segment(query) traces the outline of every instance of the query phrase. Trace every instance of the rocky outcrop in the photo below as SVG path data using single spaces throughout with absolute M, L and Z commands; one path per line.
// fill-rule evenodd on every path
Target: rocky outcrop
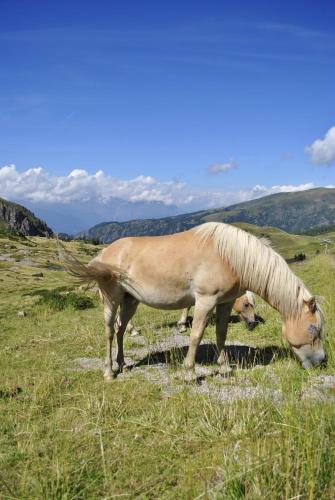
M 0 223 L 2 227 L 10 232 L 13 232 L 23 236 L 40 236 L 49 237 L 53 236 L 53 231 L 49 228 L 45 222 L 38 218 L 30 211 L 21 205 L 8 201 L 0 197 Z

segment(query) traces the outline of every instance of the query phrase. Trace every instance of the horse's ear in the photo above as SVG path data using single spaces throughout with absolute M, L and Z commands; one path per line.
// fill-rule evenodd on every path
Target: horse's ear
M 311 297 L 311 298 L 306 301 L 306 303 L 311 313 L 315 314 L 317 307 L 316 300 L 314 296 Z

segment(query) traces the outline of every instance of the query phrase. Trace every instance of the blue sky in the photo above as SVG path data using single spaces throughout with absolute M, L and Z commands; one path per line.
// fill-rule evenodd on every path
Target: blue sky
M 262 185 L 264 195 L 284 187 L 334 185 L 335 140 L 332 134 L 326 140 L 326 135 L 335 125 L 335 3 L 330 1 L 168 1 L 35 1 L 1 0 L 0 33 L 0 167 L 7 166 L 0 177 L 0 196 L 26 201 L 52 203 L 61 200 L 42 194 L 43 182 L 49 192 L 69 184 L 68 175 L 75 170 L 71 183 L 76 176 L 87 191 L 94 183 L 94 194 L 106 203 L 106 191 L 102 194 L 93 175 L 102 169 L 105 178 L 99 183 L 109 187 L 111 194 L 129 201 L 156 201 L 166 204 L 182 204 L 181 211 L 229 203 L 255 196 L 255 186 Z M 312 149 L 305 151 L 318 139 L 322 141 L 320 154 Z M 134 195 L 129 184 L 139 190 L 145 193 Z M 171 189 L 170 198 L 160 194 Z M 39 196 L 32 196 L 33 190 L 41 192 Z

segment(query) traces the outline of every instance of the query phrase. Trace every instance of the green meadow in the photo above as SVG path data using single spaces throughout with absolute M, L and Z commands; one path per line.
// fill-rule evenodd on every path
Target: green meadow
M 327 330 L 326 349 L 328 356 L 328 367 L 304 371 L 290 354 L 281 336 L 281 317 L 259 298 L 256 303 L 256 312 L 264 320 L 250 333 L 239 321 L 229 325 L 228 342 L 243 354 L 234 365 L 233 375 L 227 379 L 218 376 L 213 358 L 206 358 L 196 367 L 203 375 L 197 384 L 184 384 L 179 377 L 183 353 L 181 349 L 160 349 L 160 357 L 155 355 L 155 345 L 172 336 L 179 313 L 155 310 L 140 306 L 133 322 L 142 329 L 140 337 L 126 337 L 125 354 L 137 363 L 138 367 L 106 384 L 99 363 L 105 356 L 102 307 L 94 289 L 81 287 L 60 267 L 55 240 L 43 238 L 11 239 L 5 236 L 0 239 L 0 497 L 4 499 L 112 499 L 116 498 L 211 499 L 334 499 L 335 493 L 335 255 L 331 244 L 326 253 L 322 240 L 335 234 L 316 236 L 295 236 L 273 228 L 247 227 L 256 234 L 270 238 L 275 248 L 287 259 L 302 251 L 307 259 L 292 265 L 292 269 L 319 298 L 324 311 Z M 81 242 L 71 242 L 64 245 L 80 260 L 87 262 L 101 247 Z M 204 335 L 207 342 L 215 338 L 214 326 L 210 323 Z M 244 350 L 254 353 L 253 357 L 243 358 Z

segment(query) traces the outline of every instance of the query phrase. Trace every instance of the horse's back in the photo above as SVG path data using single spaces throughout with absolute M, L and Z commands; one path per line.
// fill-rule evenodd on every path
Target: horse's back
M 151 236 L 127 237 L 117 240 L 104 249 L 100 257 L 101 261 L 104 262 L 116 264 L 122 267 L 128 267 L 129 263 L 133 263 L 139 261 L 150 261 L 153 265 L 157 260 L 161 267 L 167 262 L 169 267 L 172 261 L 180 260 L 185 261 L 190 254 L 194 254 L 194 241 L 190 230 L 185 232 L 161 236 Z

